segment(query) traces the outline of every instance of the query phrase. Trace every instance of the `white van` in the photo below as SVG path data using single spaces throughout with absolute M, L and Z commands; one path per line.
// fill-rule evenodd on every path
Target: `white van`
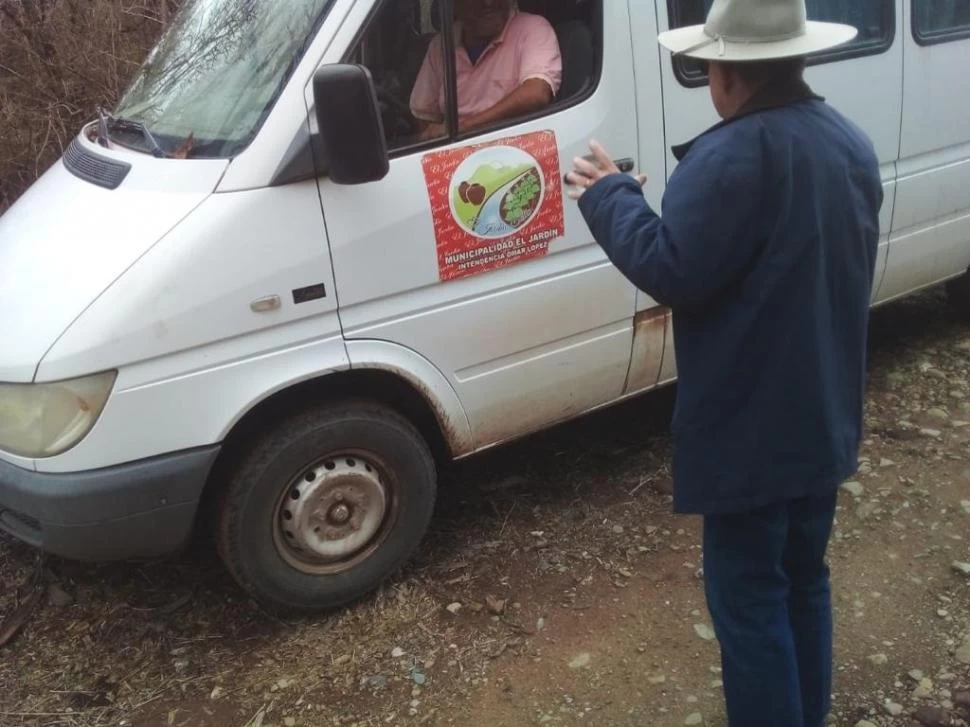
M 431 37 L 454 21 L 452 2 L 421 0 L 189 0 L 116 109 L 83 129 L 64 155 L 0 221 L 0 529 L 50 552 L 90 561 L 155 556 L 180 548 L 195 526 L 212 530 L 228 568 L 247 591 L 271 607 L 309 611 L 343 604 L 376 587 L 406 560 L 422 539 L 435 502 L 436 463 L 468 455 L 675 380 L 670 313 L 615 272 L 563 191 L 563 174 L 592 137 L 602 140 L 625 164 L 652 174 L 645 194 L 658 206 L 675 161 L 668 149 L 716 122 L 701 67 L 658 50 L 657 31 L 702 20 L 711 0 L 520 0 L 521 10 L 545 15 L 558 33 L 564 64 L 563 88 L 544 112 L 471 133 L 455 133 L 454 61 L 445 62 L 450 133 L 422 142 L 408 107 L 410 92 Z M 886 193 L 873 304 L 952 278 L 957 301 L 970 308 L 965 274 L 970 264 L 970 0 L 808 0 L 811 17 L 854 24 L 861 32 L 856 42 L 813 59 L 807 77 L 816 90 L 868 130 L 881 160 Z M 213 503 L 214 519 L 198 517 L 202 501 Z M 454 58 L 455 39 L 446 32 L 444 55 Z

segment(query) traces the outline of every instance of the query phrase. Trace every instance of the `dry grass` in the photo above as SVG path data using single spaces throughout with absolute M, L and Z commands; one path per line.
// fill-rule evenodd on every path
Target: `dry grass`
M 112 106 L 181 0 L 0 0 L 0 129 L 0 214 L 58 157 L 82 124 L 94 117 L 97 105 Z

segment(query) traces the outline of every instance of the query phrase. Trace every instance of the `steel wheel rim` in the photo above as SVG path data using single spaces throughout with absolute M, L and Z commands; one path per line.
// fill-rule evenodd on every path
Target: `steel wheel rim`
M 346 451 L 319 459 L 295 475 L 283 490 L 274 511 L 272 529 L 277 552 L 290 566 L 307 575 L 323 575 L 341 573 L 353 568 L 365 560 L 386 540 L 397 513 L 396 488 L 383 463 L 372 453 Z

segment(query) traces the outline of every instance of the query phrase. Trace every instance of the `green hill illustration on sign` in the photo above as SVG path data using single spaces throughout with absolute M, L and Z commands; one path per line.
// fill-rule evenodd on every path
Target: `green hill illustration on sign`
M 535 168 L 528 164 L 509 166 L 496 166 L 490 163 L 486 163 L 477 168 L 470 178 L 463 180 L 454 190 L 454 210 L 461 223 L 469 230 L 474 230 L 481 210 L 493 196 L 507 185 Z

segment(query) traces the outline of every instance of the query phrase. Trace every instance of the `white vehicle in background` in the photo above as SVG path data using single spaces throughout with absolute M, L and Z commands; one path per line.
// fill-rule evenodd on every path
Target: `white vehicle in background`
M 562 174 L 593 137 L 606 141 L 625 167 L 652 173 L 646 196 L 657 206 L 675 163 L 668 146 L 694 136 L 715 121 L 701 68 L 657 51 L 657 32 L 704 17 L 705 0 L 521 0 L 522 10 L 541 13 L 556 27 L 564 61 L 564 84 L 554 104 L 540 113 L 469 133 L 455 132 L 454 89 L 449 87 L 449 133 L 420 142 L 407 99 L 431 37 L 454 20 L 450 2 L 419 0 L 189 0 L 116 109 L 84 128 L 63 156 L 0 221 L 0 529 L 63 557 L 99 560 L 155 556 L 181 547 L 194 527 L 213 529 L 226 565 L 244 589 L 271 607 L 306 611 L 337 606 L 369 592 L 401 566 L 423 538 L 435 502 L 437 463 L 471 454 L 675 380 L 671 316 L 612 269 L 573 204 L 564 203 Z M 807 78 L 817 91 L 868 130 L 881 160 L 885 191 L 874 305 L 950 279 L 956 301 L 970 312 L 970 102 L 970 0 L 808 0 L 811 17 L 854 24 L 862 32 L 853 44 L 813 58 Z M 202 500 L 213 503 L 214 519 L 200 517 Z M 454 39 L 447 33 L 444 54 L 454 56 Z

